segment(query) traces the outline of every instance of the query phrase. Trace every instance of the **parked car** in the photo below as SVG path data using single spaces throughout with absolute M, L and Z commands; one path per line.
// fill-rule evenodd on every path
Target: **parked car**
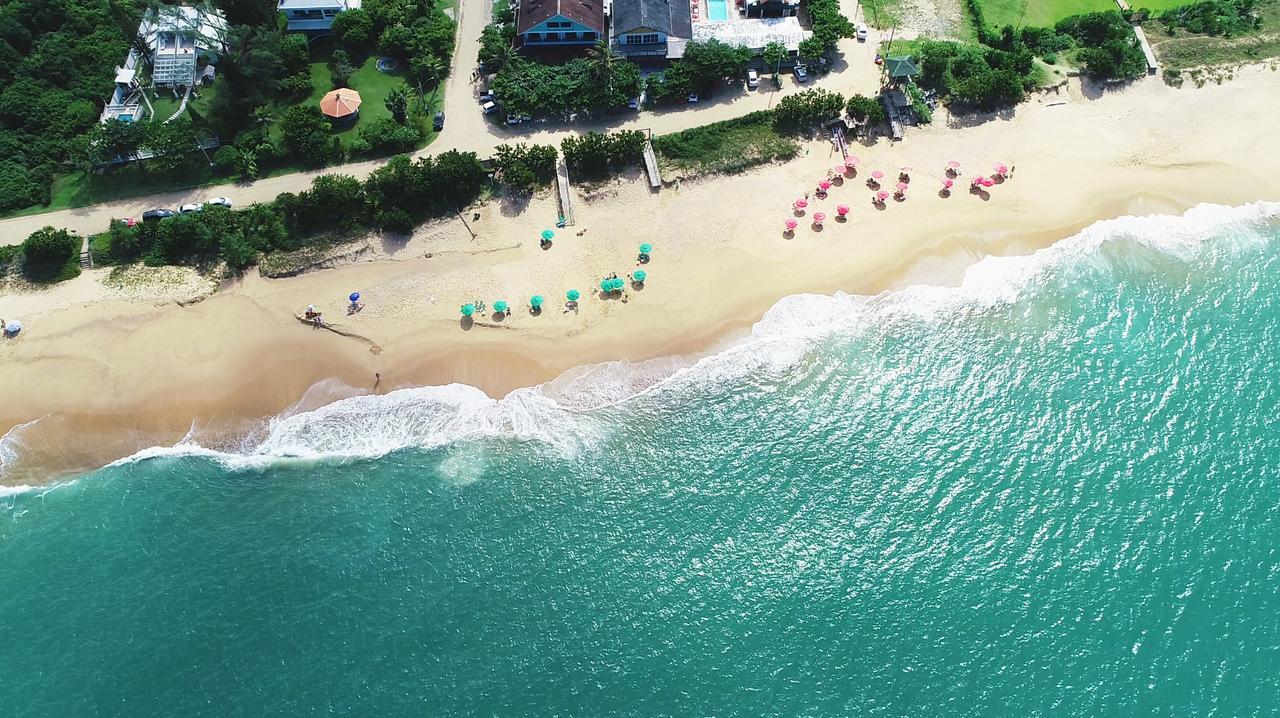
M 797 64 L 794 69 L 794 76 L 798 82 L 805 82 L 808 78 L 808 70 L 803 64 Z
M 131 217 L 124 217 L 116 220 L 122 224 L 127 227 L 132 227 L 137 224 L 137 220 Z
M 857 40 L 860 42 L 866 42 L 868 35 L 868 26 L 864 23 L 860 23 L 857 27 L 856 34 Z
M 636 96 L 629 99 L 628 104 L 628 108 L 631 110 L 639 110 L 642 105 L 644 96 L 642 91 L 641 95 Z
M 200 211 L 203 207 L 203 203 L 188 203 L 180 206 L 178 210 L 179 214 L 186 214 Z
M 174 216 L 173 211 L 165 208 L 156 208 L 145 211 L 142 215 L 143 222 L 150 221 L 157 221 Z
M 746 79 L 747 85 L 749 89 L 756 89 L 759 85 L 759 76 L 756 70 L 752 69 L 747 71 Z
M 489 90 L 485 90 L 479 93 L 479 102 L 483 104 L 489 102 L 493 101 L 494 97 L 493 93 Z
M 207 206 L 212 205 L 225 207 L 229 208 L 232 207 L 232 202 L 229 198 L 223 197 L 215 197 L 203 202 Z
M 497 110 L 497 107 L 496 103 L 491 100 L 483 102 L 482 106 L 482 110 L 485 114 L 489 114 Z
M 445 121 L 445 115 L 442 111 L 435 113 L 433 120 L 433 129 L 438 132 L 443 129 Z
M 686 101 L 691 104 L 697 104 L 700 100 L 698 93 L 692 93 L 687 96 Z
M 520 124 L 521 120 L 520 116 L 513 114 L 509 114 L 505 121 L 507 125 L 515 125 Z

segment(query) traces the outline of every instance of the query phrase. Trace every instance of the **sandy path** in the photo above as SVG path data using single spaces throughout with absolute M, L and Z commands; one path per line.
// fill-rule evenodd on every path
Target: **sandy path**
M 456 57 L 445 92 L 446 127 L 433 143 L 414 156 L 440 153 L 452 149 L 471 151 L 487 158 L 498 144 L 520 141 L 557 145 L 564 137 L 591 130 L 636 129 L 662 134 L 735 117 L 773 106 L 779 97 L 816 85 L 848 94 L 855 92 L 871 95 L 878 84 L 878 69 L 873 61 L 878 37 L 875 30 L 865 44 L 850 40 L 842 41 L 843 60 L 826 77 L 799 86 L 789 74 L 783 78 L 783 89 L 775 91 L 770 80 L 761 81 L 759 91 L 726 92 L 697 104 L 651 112 L 628 113 L 570 124 L 546 121 L 509 128 L 484 116 L 476 100 L 476 89 L 470 78 L 482 30 L 490 19 L 490 0 L 461 0 L 458 5 L 459 42 Z M 104 231 L 112 218 L 140 216 L 143 211 L 155 207 L 173 207 L 219 195 L 230 197 L 238 206 L 268 201 L 285 192 L 297 192 L 307 189 L 315 176 L 328 173 L 344 173 L 363 178 L 386 160 L 371 160 L 340 166 L 267 178 L 244 185 L 225 185 L 155 194 L 96 205 L 0 220 L 0 244 L 16 244 L 39 228 L 50 225 L 70 229 L 85 235 Z M 846 0 L 846 4 L 856 8 L 856 2 Z

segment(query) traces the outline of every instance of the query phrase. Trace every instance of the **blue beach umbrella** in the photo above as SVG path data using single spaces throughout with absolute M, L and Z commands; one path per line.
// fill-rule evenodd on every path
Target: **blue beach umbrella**
M 572 289 L 567 292 L 566 296 L 569 301 L 577 301 L 580 297 L 580 293 L 577 289 Z
M 609 292 L 613 291 L 613 283 L 611 279 L 605 279 L 601 281 L 600 286 L 601 290 L 605 292 Z
M 635 270 L 632 275 L 634 281 L 638 283 L 643 283 L 646 279 L 647 275 L 645 271 L 641 270 Z
M 507 301 L 499 300 L 494 303 L 494 311 L 498 313 L 506 313 L 508 308 Z
M 530 305 L 535 308 L 541 307 L 544 302 L 544 297 L 541 295 L 533 295 L 530 300 Z
M 473 315 L 475 311 L 475 305 L 471 303 L 468 303 L 461 306 L 460 310 L 462 315 L 466 317 L 469 317 Z
M 652 251 L 652 245 L 648 243 L 642 243 L 639 247 L 639 252 L 642 254 L 650 254 Z
M 544 229 L 541 233 L 541 238 L 544 240 L 551 240 L 554 236 L 553 230 L 549 229 Z
M 354 292 L 349 295 L 349 300 L 353 303 L 358 302 L 361 296 L 359 292 Z

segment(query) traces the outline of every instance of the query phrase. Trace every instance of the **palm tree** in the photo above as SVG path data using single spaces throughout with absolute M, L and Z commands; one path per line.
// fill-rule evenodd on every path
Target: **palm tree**
M 495 70 L 500 71 L 516 61 L 519 57 L 519 53 L 514 46 L 508 43 L 503 45 L 496 49 L 492 62 Z
M 611 76 L 614 66 L 621 58 L 612 48 L 608 40 L 602 38 L 591 48 L 587 51 L 586 56 L 592 67 L 593 74 L 597 82 L 606 81 Z

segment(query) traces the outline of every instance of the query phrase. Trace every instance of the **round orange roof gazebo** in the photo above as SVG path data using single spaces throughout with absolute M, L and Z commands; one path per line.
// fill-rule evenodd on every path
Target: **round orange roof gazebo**
M 319 104 L 322 113 L 331 118 L 338 119 L 347 119 L 355 117 L 362 102 L 361 96 L 357 91 L 347 88 L 342 88 L 331 91 L 323 96 Z

